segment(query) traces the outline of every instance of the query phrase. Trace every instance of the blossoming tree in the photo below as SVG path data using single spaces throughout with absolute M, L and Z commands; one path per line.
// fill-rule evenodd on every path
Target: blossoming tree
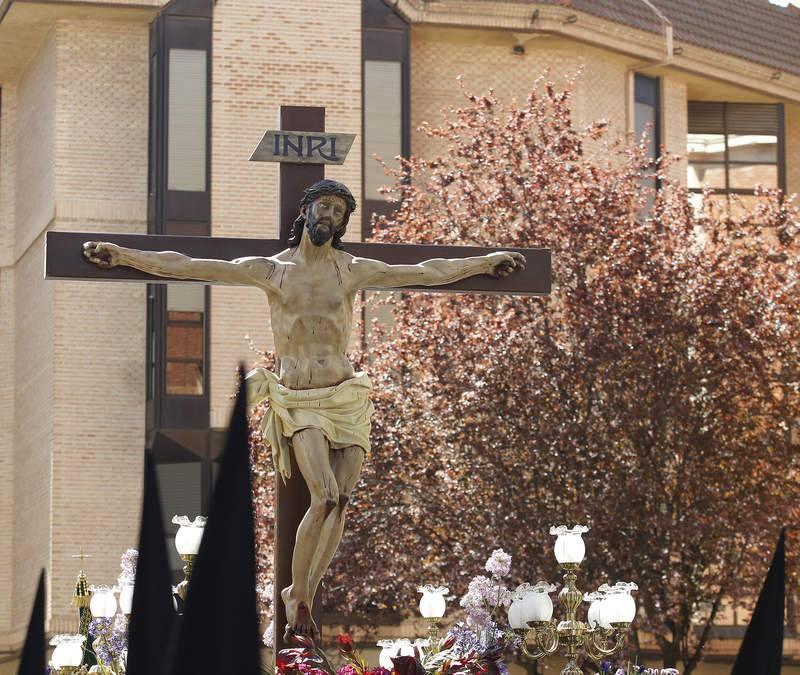
M 489 548 L 503 545 L 528 577 L 556 578 L 548 525 L 579 522 L 592 526 L 590 554 L 584 566 L 591 580 L 600 584 L 599 569 L 637 582 L 643 614 L 636 626 L 654 636 L 666 665 L 693 672 L 726 600 L 746 602 L 757 593 L 780 525 L 797 523 L 799 498 L 797 438 L 792 429 L 800 401 L 800 210 L 794 198 L 763 191 L 758 207 L 724 210 L 708 201 L 701 213 L 692 208 L 687 191 L 667 178 L 668 157 L 651 163 L 642 146 L 607 141 L 604 121 L 579 130 L 571 123 L 570 92 L 540 81 L 523 103 L 503 105 L 491 94 L 468 97 L 439 127 L 423 125 L 423 131 L 445 152 L 434 159 L 412 158 L 394 172 L 390 195 L 400 203 L 394 214 L 376 221 L 376 239 L 389 242 L 547 247 L 553 251 L 554 292 L 547 298 L 437 296 L 411 293 L 395 297 L 391 326 L 372 326 L 364 362 L 374 383 L 373 453 L 353 508 L 352 524 L 325 585 L 325 606 L 359 614 L 413 609 L 417 583 L 442 581 L 461 594 Z M 264 575 L 269 575 L 271 478 L 263 468 L 255 474 Z M 648 171 L 659 175 L 659 189 L 650 196 L 641 179 Z M 266 466 L 266 453 L 255 443 L 256 465 Z

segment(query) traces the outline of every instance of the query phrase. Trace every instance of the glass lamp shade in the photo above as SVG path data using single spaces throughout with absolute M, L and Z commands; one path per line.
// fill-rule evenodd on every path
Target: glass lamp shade
M 450 591 L 447 587 L 436 587 L 431 585 L 427 585 L 418 588 L 418 592 L 422 593 L 422 597 L 420 601 L 419 607 L 421 615 L 427 619 L 434 619 L 443 617 L 446 607 L 445 595 Z
M 584 601 L 589 602 L 590 604 L 587 614 L 587 622 L 590 628 L 594 628 L 600 625 L 600 607 L 605 594 L 598 592 L 588 593 L 584 595 Z
M 636 608 L 635 601 L 631 595 L 631 591 L 638 589 L 637 585 L 633 583 L 618 582 L 615 586 L 610 589 L 607 594 L 606 599 L 607 606 L 604 612 L 604 617 L 609 624 L 618 623 L 631 623 L 635 617 L 636 613 Z
M 127 584 L 121 587 L 119 595 L 119 605 L 120 609 L 124 614 L 129 615 L 131 614 L 134 586 L 131 584 Z
M 523 603 L 523 599 L 519 598 L 512 601 L 512 602 L 508 610 L 508 621 L 512 629 L 528 629 L 527 621 L 525 619 L 525 613 Z
M 55 646 L 51 659 L 51 666 L 55 669 L 60 669 L 66 667 L 79 667 L 83 659 L 83 647 L 86 637 L 79 634 L 64 634 L 54 636 L 50 642 L 50 644 Z
M 396 655 L 396 650 L 394 647 L 394 640 L 381 640 L 377 642 L 377 646 L 382 648 L 379 657 L 379 665 L 391 672 L 393 671 L 394 667 L 391 659 Z
M 414 646 L 409 639 L 405 638 L 401 638 L 394 643 L 395 652 L 394 656 L 400 657 L 401 656 L 414 656 Z
M 555 544 L 555 557 L 560 564 L 579 564 L 583 561 L 585 554 L 585 545 L 582 539 L 582 535 L 590 529 L 585 526 L 577 525 L 570 529 L 565 526 L 551 527 L 550 534 L 557 536 Z
M 90 610 L 93 617 L 98 618 L 111 618 L 116 614 L 117 608 L 117 602 L 114 594 L 115 590 L 107 586 L 91 586 L 90 589 L 92 596 L 90 602 Z
M 175 538 L 175 545 L 179 555 L 195 555 L 198 553 L 207 519 L 202 516 L 197 516 L 194 521 L 190 521 L 187 516 L 180 516 L 174 515 L 171 522 L 180 526 Z
M 549 594 L 555 590 L 555 586 L 544 582 L 539 582 L 535 586 L 527 588 L 522 597 L 522 618 L 525 623 L 532 622 L 542 621 L 546 622 L 551 620 L 553 612 L 553 604 Z

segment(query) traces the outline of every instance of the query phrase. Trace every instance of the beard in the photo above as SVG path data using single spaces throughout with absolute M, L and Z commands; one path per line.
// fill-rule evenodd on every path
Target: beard
M 326 217 L 316 220 L 309 214 L 306 220 L 305 226 L 311 241 L 315 246 L 322 246 L 333 237 L 334 233 L 333 226 L 330 220 Z M 324 228 L 320 228 L 322 222 L 328 227 Z

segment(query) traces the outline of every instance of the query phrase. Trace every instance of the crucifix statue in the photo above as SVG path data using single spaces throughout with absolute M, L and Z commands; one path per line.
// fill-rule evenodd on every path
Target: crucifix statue
M 254 404 L 267 399 L 270 407 L 262 425 L 263 439 L 270 445 L 276 470 L 284 477 L 291 476 L 289 455 L 292 451 L 312 498 L 297 533 L 292 562 L 292 583 L 281 591 L 287 618 L 287 631 L 317 638 L 317 628 L 310 614 L 314 596 L 342 538 L 347 504 L 357 482 L 365 456 L 370 452 L 371 385 L 366 373 L 356 373 L 346 355 L 351 333 L 355 295 L 363 289 L 393 289 L 411 285 L 438 286 L 480 274 L 503 277 L 526 265 L 524 256 L 517 252 L 497 252 L 461 259 L 434 259 L 415 264 L 389 264 L 380 260 L 352 256 L 341 242 L 356 201 L 347 187 L 336 181 L 322 180 L 307 188 L 288 248 L 273 257 L 249 256 L 230 261 L 193 258 L 180 253 L 143 251 L 97 241 L 85 242 L 82 253 L 93 263 L 105 269 L 123 265 L 162 277 L 251 286 L 264 290 L 269 304 L 278 373 L 257 369 L 247 375 L 249 403 Z
M 356 373 L 346 354 L 352 327 L 353 306 L 357 294 L 364 289 L 432 288 L 542 295 L 549 290 L 549 253 L 535 250 L 496 251 L 471 247 L 406 246 L 356 243 L 344 245 L 342 240 L 356 203 L 349 189 L 340 182 L 322 179 L 306 186 L 284 248 L 271 243 L 274 253 L 219 257 L 163 250 L 158 240 L 169 240 L 170 247 L 178 248 L 181 239 L 197 252 L 227 250 L 221 242 L 236 241 L 236 251 L 247 251 L 247 240 L 213 240 L 212 247 L 199 246 L 203 238 L 124 235 L 82 242 L 83 255 L 102 273 L 88 278 L 99 278 L 126 269 L 124 278 L 187 280 L 258 287 L 264 292 L 270 307 L 277 373 L 258 368 L 247 374 L 249 403 L 270 402 L 260 431 L 272 450 L 276 471 L 284 481 L 291 478 L 292 455 L 310 493 L 310 503 L 298 526 L 291 559 L 291 582 L 280 590 L 286 618 L 284 641 L 292 633 L 318 637 L 318 628 L 311 612 L 319 584 L 341 542 L 348 503 L 370 450 L 371 384 L 366 373 Z M 324 159 L 338 152 L 325 145 L 325 135 L 286 143 L 265 135 L 271 154 L 297 153 L 305 163 L 314 150 Z M 48 239 L 48 276 L 87 278 L 85 274 L 66 274 L 50 269 L 50 243 Z M 460 257 L 430 257 L 440 251 Z M 526 270 L 526 259 L 537 268 Z M 143 243 L 139 246 L 123 245 L 128 242 Z M 520 280 L 509 283 L 512 273 Z M 71 243 L 79 235 L 69 234 Z

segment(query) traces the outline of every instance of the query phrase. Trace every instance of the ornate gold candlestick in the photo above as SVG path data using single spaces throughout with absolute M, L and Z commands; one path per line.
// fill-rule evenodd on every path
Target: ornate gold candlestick
M 515 593 L 515 598 L 509 610 L 509 620 L 515 633 L 522 639 L 521 651 L 530 658 L 540 659 L 553 654 L 561 647 L 568 661 L 560 675 L 582 675 L 582 670 L 576 663 L 581 650 L 594 661 L 617 654 L 625 644 L 627 631 L 635 615 L 635 604 L 629 592 L 637 588 L 635 584 L 618 583 L 614 586 L 602 585 L 598 592 L 586 597 L 576 586 L 577 572 L 586 550 L 580 536 L 589 529 L 580 525 L 570 530 L 563 526 L 551 529 L 551 534 L 557 535 L 556 556 L 563 573 L 564 584 L 558 596 L 566 617 L 556 625 L 552 620 L 552 603 L 548 594 L 556 588 L 542 582 L 533 587 L 524 584 Z M 592 600 L 589 615 L 592 626 L 577 619 L 577 611 L 583 599 Z

